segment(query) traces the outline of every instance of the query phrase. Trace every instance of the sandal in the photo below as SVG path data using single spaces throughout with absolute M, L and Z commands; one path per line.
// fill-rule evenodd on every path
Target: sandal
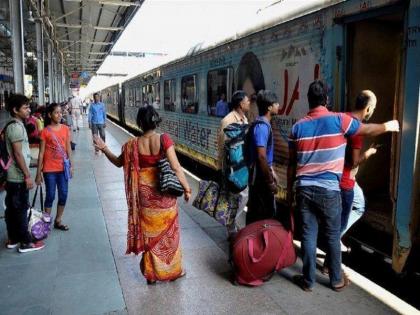
M 186 271 L 182 271 L 182 272 L 177 278 L 169 280 L 170 281 L 172 282 L 177 280 L 181 278 L 186 276 L 187 272 L 186 274 Z
M 148 280 L 147 278 L 147 285 L 155 285 L 156 284 L 156 280 Z
M 341 292 L 343 290 L 348 286 L 349 286 L 351 282 L 350 281 L 347 275 L 343 273 L 342 279 L 343 277 L 343 283 L 340 285 L 336 286 L 332 286 L 332 289 L 337 292 Z
M 309 287 L 304 279 L 303 275 L 296 275 L 292 277 L 294 283 L 300 287 L 303 291 L 308 292 L 312 292 L 312 288 Z
M 57 229 L 64 231 L 68 231 L 69 229 L 70 228 L 66 225 L 60 223 L 62 222 L 59 222 L 55 221 L 54 224 L 54 228 Z

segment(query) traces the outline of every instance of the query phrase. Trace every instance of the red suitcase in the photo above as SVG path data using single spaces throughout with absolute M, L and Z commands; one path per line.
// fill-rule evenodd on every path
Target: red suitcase
M 293 265 L 296 261 L 296 253 L 293 244 L 293 232 L 286 230 L 280 222 L 271 219 L 258 221 L 251 224 L 240 230 L 233 240 L 231 256 L 233 267 L 235 282 L 240 284 L 252 286 L 258 286 L 262 284 L 270 278 L 274 272 L 286 267 Z

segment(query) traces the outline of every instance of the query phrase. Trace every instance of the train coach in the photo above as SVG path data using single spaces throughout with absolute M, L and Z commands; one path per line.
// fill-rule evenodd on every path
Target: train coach
M 280 110 L 272 122 L 275 145 L 275 169 L 280 179 L 278 199 L 283 201 L 286 190 L 286 172 L 288 161 L 287 137 L 293 124 L 308 112 L 306 94 L 309 84 L 315 79 L 320 78 L 328 83 L 330 104 L 334 111 L 349 111 L 356 95 L 361 89 L 372 89 L 379 101 L 372 122 L 381 122 L 397 118 L 401 124 L 401 133 L 393 135 L 389 134 L 367 140 L 364 146 L 368 147 L 374 142 L 382 145 L 379 152 L 359 168 L 358 181 L 364 191 L 367 203 L 367 210 L 362 220 L 351 229 L 350 235 L 359 242 L 391 259 L 394 270 L 400 272 L 418 262 L 420 247 L 419 225 L 420 213 L 419 102 L 420 70 L 420 1 L 352 0 L 347 1 L 312 1 L 294 12 L 281 14 L 273 21 L 212 46 L 193 49 L 184 57 L 137 76 L 118 85 L 112 86 L 102 91 L 110 116 L 131 128 L 137 128 L 135 121 L 139 106 L 153 105 L 164 119 L 160 130 L 169 133 L 175 141 L 177 151 L 206 166 L 217 169 L 217 136 L 221 117 L 216 116 L 215 106 L 222 93 L 230 101 L 233 91 L 241 89 L 251 96 L 263 88 L 275 91 L 280 99 Z M 256 104 L 251 104 L 250 121 L 257 115 Z

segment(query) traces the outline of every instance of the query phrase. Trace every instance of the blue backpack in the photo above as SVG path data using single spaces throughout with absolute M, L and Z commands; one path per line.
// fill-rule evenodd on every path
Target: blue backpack
M 242 191 L 248 186 L 249 173 L 246 161 L 245 153 L 246 151 L 246 135 L 249 125 L 247 124 L 242 124 L 234 123 L 229 125 L 223 130 L 228 139 L 225 143 L 225 164 L 224 171 L 228 190 L 237 193 Z

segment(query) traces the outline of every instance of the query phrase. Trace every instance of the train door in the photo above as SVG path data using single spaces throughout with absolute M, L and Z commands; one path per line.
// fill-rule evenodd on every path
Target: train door
M 347 67 L 346 76 L 346 110 L 351 111 L 357 94 L 362 90 L 367 89 L 372 90 L 376 95 L 378 100 L 376 110 L 369 122 L 378 123 L 394 119 L 399 119 L 401 114 L 401 100 L 400 95 L 403 48 L 404 12 L 386 14 L 346 23 L 346 34 L 347 48 L 346 63 Z M 365 138 L 362 152 L 374 144 L 380 145 L 377 153 L 359 167 L 357 181 L 362 188 L 366 199 L 366 211 L 362 221 L 353 229 L 353 233 L 365 243 L 390 257 L 392 253 L 393 218 L 396 205 L 396 189 L 395 180 L 398 175 L 398 135 L 386 134 L 373 138 Z M 373 234 L 373 228 L 377 233 Z

